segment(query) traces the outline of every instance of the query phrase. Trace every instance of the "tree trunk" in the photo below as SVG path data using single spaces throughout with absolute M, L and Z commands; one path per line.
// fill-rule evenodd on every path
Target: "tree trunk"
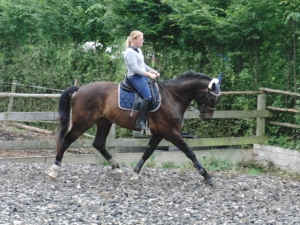
M 291 57 L 289 50 L 287 52 L 288 57 L 287 58 L 287 66 L 286 81 L 286 90 L 289 91 L 290 89 L 290 84 L 289 86 L 290 82 L 290 65 L 291 67 L 290 63 Z M 285 103 L 287 103 L 288 97 L 289 96 L 285 96 Z
M 255 84 L 256 90 L 259 86 L 259 48 L 257 44 L 257 41 L 255 41 Z
M 293 18 L 292 22 L 293 28 L 293 45 L 294 49 L 293 62 L 294 66 L 293 64 L 294 70 L 294 92 L 297 92 L 297 58 L 296 60 L 297 52 L 297 43 L 296 26 L 296 22 Z

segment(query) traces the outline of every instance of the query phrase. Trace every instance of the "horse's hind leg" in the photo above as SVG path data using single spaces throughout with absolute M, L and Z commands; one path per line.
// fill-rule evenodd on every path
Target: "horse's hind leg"
M 157 134 L 153 134 L 153 135 L 150 139 L 146 149 L 142 157 L 134 168 L 133 177 L 129 180 L 136 181 L 139 179 L 138 175 L 144 164 L 149 158 L 153 153 L 158 145 L 161 141 L 163 137 L 163 136 Z
M 109 121 L 103 118 L 101 118 L 101 119 L 97 121 L 97 131 L 96 136 L 93 143 L 94 149 L 95 147 L 110 164 L 115 174 L 120 177 L 123 177 L 123 172 L 120 168 L 118 163 L 115 161 L 111 155 L 107 150 L 105 144 L 106 146 L 106 140 L 112 125 Z
M 69 132 L 67 133 L 62 142 L 57 144 L 57 152 L 56 157 L 54 163 L 50 169 L 49 173 L 48 175 L 50 180 L 55 180 L 58 175 L 58 172 L 61 166 L 62 159 L 65 152 L 73 142 L 75 142 L 85 131 L 86 130 L 77 129 L 73 124 L 73 126 Z M 88 129 L 87 127 L 86 131 Z

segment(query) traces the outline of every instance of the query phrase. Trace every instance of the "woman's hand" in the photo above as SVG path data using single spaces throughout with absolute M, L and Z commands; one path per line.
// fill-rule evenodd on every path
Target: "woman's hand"
M 146 75 L 152 79 L 155 79 L 159 77 L 160 75 L 160 73 L 155 71 L 151 71 L 153 72 L 147 72 Z
M 160 75 L 160 73 L 155 71 L 151 74 L 155 74 L 154 75 L 153 77 L 150 78 L 154 79 L 158 78 Z

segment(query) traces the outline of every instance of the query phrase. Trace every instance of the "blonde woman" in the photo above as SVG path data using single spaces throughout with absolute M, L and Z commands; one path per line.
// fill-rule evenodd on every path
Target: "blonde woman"
M 147 81 L 149 78 L 154 79 L 160 76 L 160 73 L 145 64 L 143 54 L 140 48 L 143 46 L 144 40 L 144 36 L 142 32 L 138 31 L 132 31 L 127 39 L 126 44 L 126 49 L 124 55 L 125 62 L 128 71 L 126 75 L 129 81 L 136 91 L 141 97 L 143 100 L 140 106 L 139 111 L 139 115 L 135 125 L 136 128 L 143 130 L 150 130 L 146 125 L 146 117 L 149 106 L 152 100 L 151 92 Z

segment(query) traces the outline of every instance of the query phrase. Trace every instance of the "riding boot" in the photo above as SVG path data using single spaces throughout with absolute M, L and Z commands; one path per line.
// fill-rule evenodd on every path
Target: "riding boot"
M 149 129 L 146 125 L 147 113 L 149 108 L 150 102 L 148 99 L 143 99 L 139 108 L 139 115 L 137 120 L 136 121 L 135 127 L 142 130 L 149 130 Z

